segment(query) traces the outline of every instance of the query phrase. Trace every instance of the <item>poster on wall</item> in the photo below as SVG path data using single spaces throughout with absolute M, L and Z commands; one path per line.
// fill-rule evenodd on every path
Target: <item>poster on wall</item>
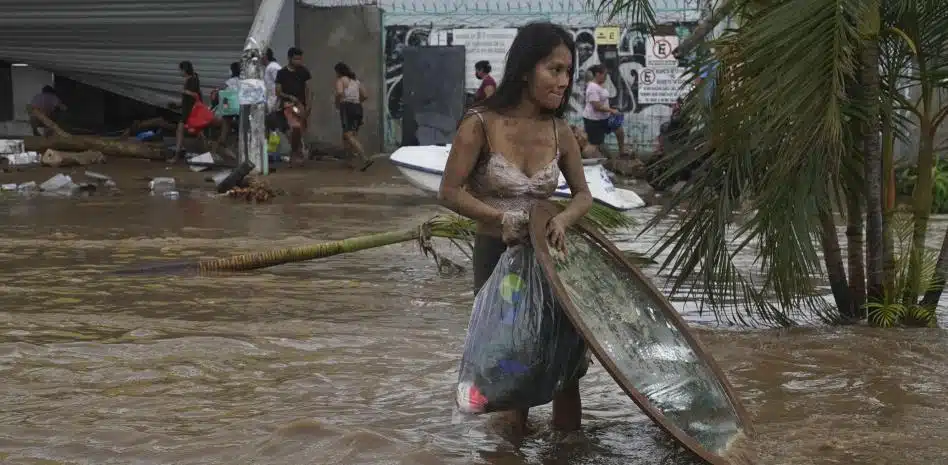
M 675 103 L 677 98 L 684 94 L 683 86 L 686 82 L 682 68 L 674 67 L 658 67 L 654 68 L 645 68 L 640 71 L 640 83 L 638 95 L 638 100 L 640 104 L 658 104 L 671 105 Z
M 675 103 L 676 99 L 684 93 L 682 86 L 687 82 L 683 75 L 686 69 L 679 66 L 678 61 L 672 53 L 679 44 L 679 38 L 675 36 L 656 36 L 646 38 L 645 51 L 645 67 L 640 71 L 639 94 L 639 104 L 661 104 L 670 105 Z
M 492 70 L 491 74 L 499 84 L 503 74 L 507 54 L 518 31 L 516 28 L 472 28 L 470 29 L 455 29 L 451 31 L 453 37 L 452 45 L 465 47 L 466 65 L 465 64 L 466 82 L 465 86 L 467 90 L 474 91 L 480 86 L 480 82 L 474 75 L 474 66 L 478 61 L 485 60 L 490 62 Z M 447 31 L 438 31 L 433 45 L 447 45 Z
M 673 67 L 678 67 L 678 61 L 672 53 L 679 45 L 679 38 L 676 36 L 650 36 L 646 38 L 645 59 L 645 65 L 650 68 Z

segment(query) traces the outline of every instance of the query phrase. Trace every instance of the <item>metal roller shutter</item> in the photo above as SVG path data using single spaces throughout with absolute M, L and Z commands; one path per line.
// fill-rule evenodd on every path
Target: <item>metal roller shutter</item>
M 190 60 L 201 77 L 202 86 L 208 89 L 219 86 L 229 75 L 229 63 L 238 60 L 255 13 L 254 0 L 158 0 L 150 3 L 133 0 L 2 0 L 0 4 L 0 60 L 24 63 L 135 99 L 162 106 L 179 99 L 182 81 L 176 65 L 183 60 Z

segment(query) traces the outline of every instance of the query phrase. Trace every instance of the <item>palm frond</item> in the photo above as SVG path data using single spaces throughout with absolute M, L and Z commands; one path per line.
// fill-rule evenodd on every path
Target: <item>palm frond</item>
M 657 25 L 655 10 L 650 0 L 585 0 L 585 4 L 587 8 L 595 12 L 595 14 L 606 22 L 617 21 L 641 32 L 646 33 L 651 33 Z
M 695 60 L 691 73 L 695 77 L 712 68 L 709 79 L 697 80 L 684 106 L 682 115 L 691 131 L 671 155 L 676 159 L 701 162 L 704 173 L 672 199 L 671 205 L 649 224 L 651 228 L 681 205 L 688 204 L 658 248 L 669 252 L 662 269 L 676 276 L 673 287 L 676 291 L 695 278 L 702 281 L 704 301 L 719 311 L 729 299 L 740 299 L 742 309 L 722 316 L 742 321 L 751 318 L 782 325 L 804 316 L 800 308 L 812 310 L 823 308 L 810 276 L 821 274 L 820 255 L 814 244 L 821 230 L 817 217 L 840 192 L 860 189 L 862 172 L 852 159 L 853 138 L 847 128 L 867 116 L 848 94 L 859 66 L 857 52 L 860 43 L 859 20 L 866 15 L 865 2 L 854 0 L 787 0 L 764 5 L 747 17 L 741 27 L 707 44 L 704 56 Z M 759 258 L 754 276 L 739 272 L 733 261 L 733 255 L 751 246 Z M 742 227 L 730 227 L 731 212 L 739 208 L 744 198 L 757 210 Z M 780 57 L 780 66 L 775 65 L 774 57 Z
M 889 225 L 892 231 L 894 246 L 893 254 L 895 263 L 894 286 L 883 294 L 882 301 L 867 304 L 869 324 L 881 327 L 908 326 L 933 327 L 937 326 L 937 313 L 934 308 L 913 304 L 907 305 L 902 302 L 902 296 L 906 289 L 913 288 L 910 279 L 911 248 L 914 225 L 913 215 L 909 211 L 901 210 L 892 214 Z M 937 260 L 937 251 L 927 248 L 922 256 L 921 288 L 923 293 L 941 286 L 935 276 Z

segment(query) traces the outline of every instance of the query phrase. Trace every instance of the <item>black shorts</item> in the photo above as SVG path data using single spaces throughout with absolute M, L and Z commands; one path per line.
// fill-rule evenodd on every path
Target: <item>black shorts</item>
M 363 109 L 361 104 L 349 102 L 344 102 L 339 105 L 339 110 L 342 129 L 343 132 L 353 132 L 358 131 L 363 124 Z
M 597 146 L 601 145 L 604 143 L 606 135 L 615 131 L 609 127 L 608 119 L 596 120 L 592 120 L 584 118 L 584 128 L 589 144 Z

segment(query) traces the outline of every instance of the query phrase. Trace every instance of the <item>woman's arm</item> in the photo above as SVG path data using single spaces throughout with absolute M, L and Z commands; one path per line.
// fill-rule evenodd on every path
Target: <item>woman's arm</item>
M 344 96 L 345 86 L 341 77 L 335 81 L 334 101 L 337 106 L 341 103 Z
M 299 100 L 293 95 L 284 93 L 280 84 L 276 84 L 276 95 L 280 98 L 294 102 L 299 104 Z
M 442 205 L 461 215 L 482 223 L 499 225 L 502 221 L 503 212 L 487 205 L 471 195 L 464 187 L 480 156 L 485 139 L 485 128 L 477 116 L 468 115 L 461 123 L 452 144 L 451 150 L 446 164 L 442 181 L 438 195 L 438 199 Z
M 182 90 L 182 94 L 190 96 L 196 98 L 194 99 L 199 99 L 199 94 L 189 88 L 193 85 L 192 81 L 195 77 L 187 77 Z
M 364 86 L 360 80 L 359 85 L 359 97 L 360 103 L 366 101 L 367 99 L 367 93 Z
M 604 112 L 614 113 L 618 111 L 608 106 L 608 104 L 601 102 L 597 102 L 593 101 L 595 102 L 591 102 L 591 104 L 597 111 Z
M 581 219 L 589 210 L 592 206 L 593 198 L 590 192 L 585 178 L 581 153 L 578 142 L 568 124 L 558 120 L 557 125 L 561 156 L 559 164 L 572 194 L 572 199 L 567 206 L 557 217 L 561 219 L 563 228 L 571 226 Z
M 496 87 L 492 85 L 487 85 L 489 86 L 485 86 L 484 91 L 485 98 L 490 97 L 495 93 Z

